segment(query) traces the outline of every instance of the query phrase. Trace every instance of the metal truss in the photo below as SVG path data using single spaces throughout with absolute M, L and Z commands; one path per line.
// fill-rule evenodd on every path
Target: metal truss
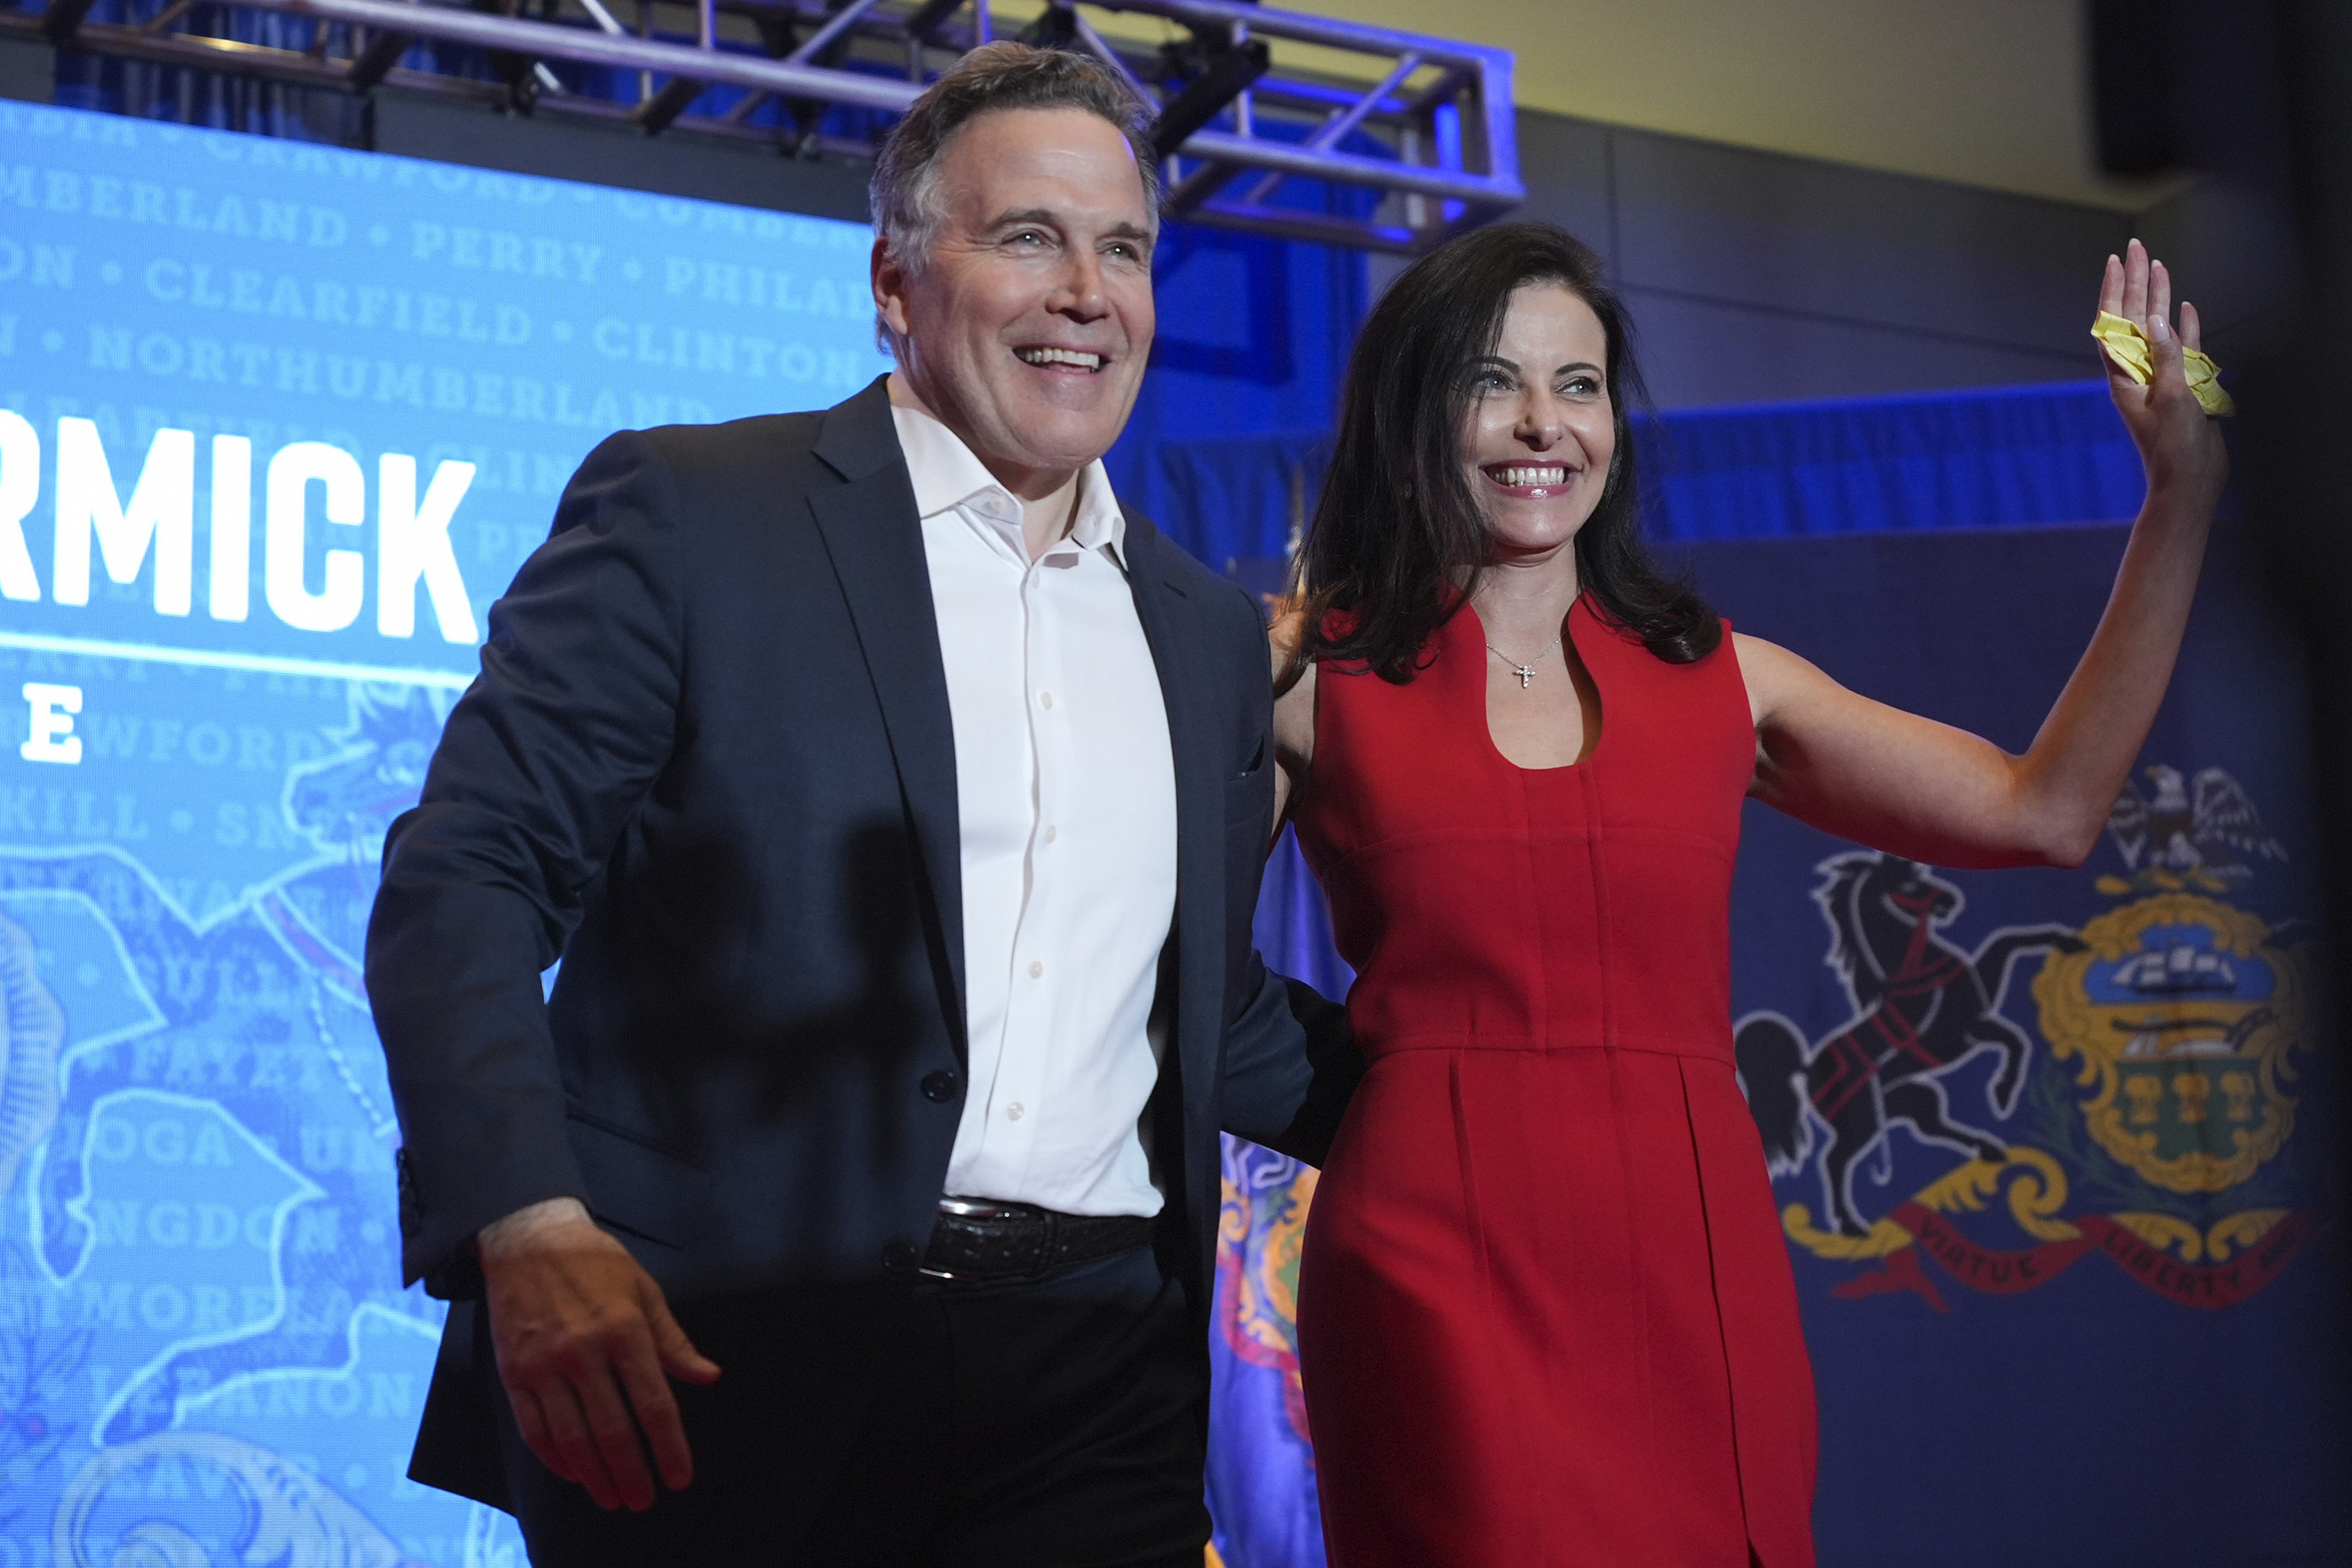
M 985 0 L 635 0 L 635 26 L 625 25 L 604 0 L 167 0 L 136 24 L 92 20 L 92 0 L 50 0 L 39 15 L 0 12 L 0 33 L 37 34 L 60 48 L 364 94 L 382 85 L 499 99 L 515 110 L 630 120 L 650 135 L 668 131 L 772 141 L 801 156 L 869 157 L 890 120 L 961 54 L 1000 35 L 1093 52 L 1122 74 L 1156 113 L 1151 137 L 1162 159 L 1167 215 L 1232 228 L 1379 250 L 1412 252 L 1520 202 L 1508 51 L 1222 0 L 1053 0 L 1008 31 Z M 256 17 L 279 19 L 262 35 L 303 45 L 281 47 L 239 40 Z

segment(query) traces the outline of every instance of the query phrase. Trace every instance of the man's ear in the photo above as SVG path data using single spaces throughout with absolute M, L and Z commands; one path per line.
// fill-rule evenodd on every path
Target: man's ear
M 904 269 L 890 251 L 887 238 L 877 235 L 870 256 L 870 278 L 877 316 L 886 329 L 902 339 L 908 335 L 909 318 L 906 308 L 905 292 L 908 279 Z

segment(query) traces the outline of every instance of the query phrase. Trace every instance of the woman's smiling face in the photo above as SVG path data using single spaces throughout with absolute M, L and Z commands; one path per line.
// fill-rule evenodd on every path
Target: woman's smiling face
M 1547 556 L 1568 545 L 1593 512 L 1607 485 L 1615 449 L 1613 410 L 1606 379 L 1607 342 L 1601 321 L 1580 297 L 1557 282 L 1523 284 L 1513 292 L 1495 350 L 1468 368 L 1473 393 L 1462 441 L 1466 476 L 1490 527 L 1491 559 L 1497 564 Z

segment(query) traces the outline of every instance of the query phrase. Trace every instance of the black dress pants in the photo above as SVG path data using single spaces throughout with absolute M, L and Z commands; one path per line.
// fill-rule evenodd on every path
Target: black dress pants
M 501 1404 L 504 1465 L 533 1563 L 544 1568 L 762 1564 L 803 1568 L 1198 1568 L 1210 1531 L 1202 1485 L 1208 1385 L 1206 1348 L 1182 1288 L 1145 1248 L 1033 1280 L 982 1284 L 921 1281 L 858 1348 L 880 1369 L 859 1409 L 842 1416 L 828 1451 L 809 1448 L 810 1411 L 759 1366 L 765 1354 L 803 1358 L 828 1351 L 739 1330 L 710 1344 L 694 1322 L 688 1331 L 726 1372 L 711 1390 L 677 1387 L 698 1479 L 641 1515 L 599 1510 L 581 1488 L 555 1478 L 526 1449 Z

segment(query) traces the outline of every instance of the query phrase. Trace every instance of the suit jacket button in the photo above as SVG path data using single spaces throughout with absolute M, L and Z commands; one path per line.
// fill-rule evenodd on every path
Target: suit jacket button
M 882 1249 L 881 1260 L 886 1270 L 895 1274 L 906 1274 L 914 1271 L 917 1262 L 917 1250 L 911 1242 L 904 1239 L 894 1239 Z
M 958 1076 L 950 1071 L 938 1071 L 926 1075 L 920 1082 L 919 1088 L 924 1098 L 935 1103 L 946 1103 L 954 1098 L 959 1083 Z

